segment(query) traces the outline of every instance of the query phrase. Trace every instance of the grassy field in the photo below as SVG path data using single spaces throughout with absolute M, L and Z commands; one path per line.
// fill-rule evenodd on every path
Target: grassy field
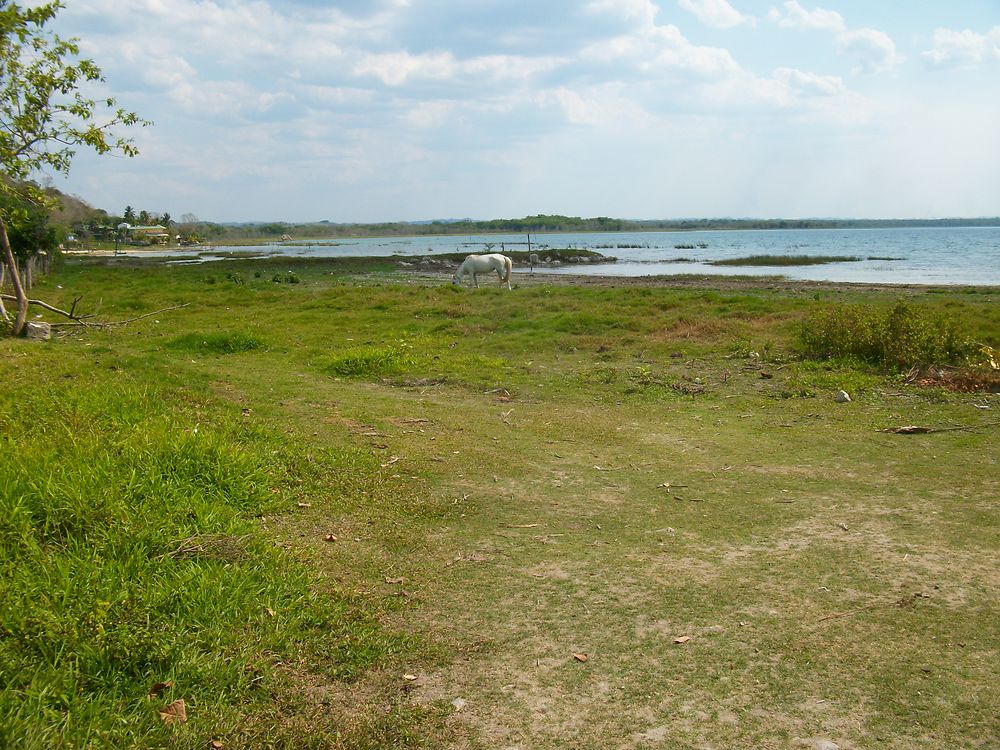
M 983 345 L 1000 346 L 1000 289 L 861 288 L 758 280 L 683 278 L 634 282 L 517 276 L 516 289 L 457 289 L 441 276 L 401 273 L 390 260 L 308 262 L 285 259 L 168 267 L 120 262 L 73 264 L 41 283 L 32 294 L 68 308 L 74 298 L 105 320 L 141 319 L 113 328 L 61 331 L 51 343 L 0 340 L 0 420 L 4 450 L 0 468 L 0 746 L 33 748 L 83 747 L 508 748 L 991 748 L 1000 745 L 1000 578 L 997 571 L 1000 431 L 998 394 L 936 388 L 934 368 L 923 369 L 924 388 L 905 382 L 902 365 L 802 357 L 800 329 L 843 309 L 865 321 L 913 310 Z M 187 722 L 163 722 L 159 712 L 183 699 Z M 882 431 L 909 424 L 936 430 L 910 436 Z

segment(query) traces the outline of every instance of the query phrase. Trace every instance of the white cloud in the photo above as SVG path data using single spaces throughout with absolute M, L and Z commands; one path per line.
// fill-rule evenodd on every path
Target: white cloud
M 837 51 L 852 58 L 858 63 L 853 72 L 877 73 L 890 70 L 903 61 L 903 57 L 897 53 L 893 40 L 883 32 L 868 28 L 849 30 L 838 33 L 835 39 L 835 44 Z
M 962 67 L 974 67 L 990 61 L 1000 60 L 1000 26 L 996 26 L 985 34 L 979 34 L 970 30 L 958 31 L 942 28 L 935 29 L 933 36 L 933 47 L 921 56 L 929 66 L 941 68 Z
M 849 29 L 840 13 L 817 7 L 809 12 L 795 0 L 786 0 L 783 12 L 773 7 L 769 11 L 768 18 L 783 28 L 802 30 L 821 30 L 833 33 L 835 48 L 839 53 L 852 58 L 856 64 L 853 73 L 872 73 L 889 71 L 905 59 L 897 53 L 895 43 L 885 32 L 869 28 Z
M 646 70 L 658 67 L 688 72 L 698 76 L 711 78 L 729 75 L 740 72 L 741 68 L 729 51 L 723 48 L 697 45 L 687 40 L 675 25 L 656 26 L 649 33 L 649 38 L 654 44 L 654 56 L 651 62 L 642 65 Z
M 847 28 L 843 18 L 838 12 L 823 9 L 818 7 L 811 11 L 807 11 L 795 0 L 787 0 L 784 4 L 784 12 L 772 7 L 768 15 L 769 19 L 784 28 L 789 28 L 805 30 L 825 30 L 835 32 L 841 32 Z
M 790 88 L 806 95 L 834 96 L 846 92 L 846 87 L 842 79 L 837 76 L 823 76 L 790 68 L 778 68 L 773 76 Z
M 655 18 L 660 9 L 650 0 L 592 0 L 585 8 L 589 13 L 612 13 L 627 20 L 637 22 L 643 26 L 652 26 L 655 22 Z
M 678 3 L 680 7 L 695 14 L 701 22 L 710 27 L 721 29 L 727 29 L 745 24 L 753 26 L 757 21 L 751 16 L 745 15 L 733 8 L 727 0 L 679 0 Z
M 557 68 L 562 61 L 549 57 L 530 58 L 521 56 L 493 55 L 476 57 L 460 61 L 450 52 L 438 51 L 414 55 L 405 50 L 401 52 L 366 54 L 353 66 L 353 73 L 363 76 L 372 74 L 388 86 L 399 87 L 412 79 L 425 80 L 450 81 L 468 78 L 483 78 L 494 81 L 525 81 L 539 74 Z

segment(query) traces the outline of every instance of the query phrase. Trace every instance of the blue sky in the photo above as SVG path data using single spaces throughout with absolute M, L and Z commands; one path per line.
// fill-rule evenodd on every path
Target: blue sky
M 217 221 L 368 221 L 512 217 L 539 213 L 636 218 L 711 217 L 919 217 L 1000 215 L 1000 0 L 837 2 L 721 0 L 464 0 L 69 0 L 53 27 L 62 35 L 80 37 L 82 50 L 104 70 L 107 92 L 155 124 L 134 134 L 142 155 L 130 160 L 80 154 L 68 179 L 56 178 L 55 185 L 99 207 L 119 212 L 126 206 Z

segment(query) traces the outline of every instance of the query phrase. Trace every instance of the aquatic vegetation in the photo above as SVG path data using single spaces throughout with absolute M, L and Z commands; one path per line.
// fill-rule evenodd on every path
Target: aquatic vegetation
M 855 256 L 796 256 L 774 255 L 755 255 L 744 257 L 709 261 L 707 265 L 718 266 L 800 266 L 847 262 L 856 262 L 862 259 Z

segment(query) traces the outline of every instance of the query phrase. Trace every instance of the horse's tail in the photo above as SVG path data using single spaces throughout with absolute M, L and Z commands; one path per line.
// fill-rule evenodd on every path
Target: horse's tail
M 505 275 L 502 280 L 503 283 L 509 283 L 513 265 L 511 258 L 503 255 L 505 270 Z

